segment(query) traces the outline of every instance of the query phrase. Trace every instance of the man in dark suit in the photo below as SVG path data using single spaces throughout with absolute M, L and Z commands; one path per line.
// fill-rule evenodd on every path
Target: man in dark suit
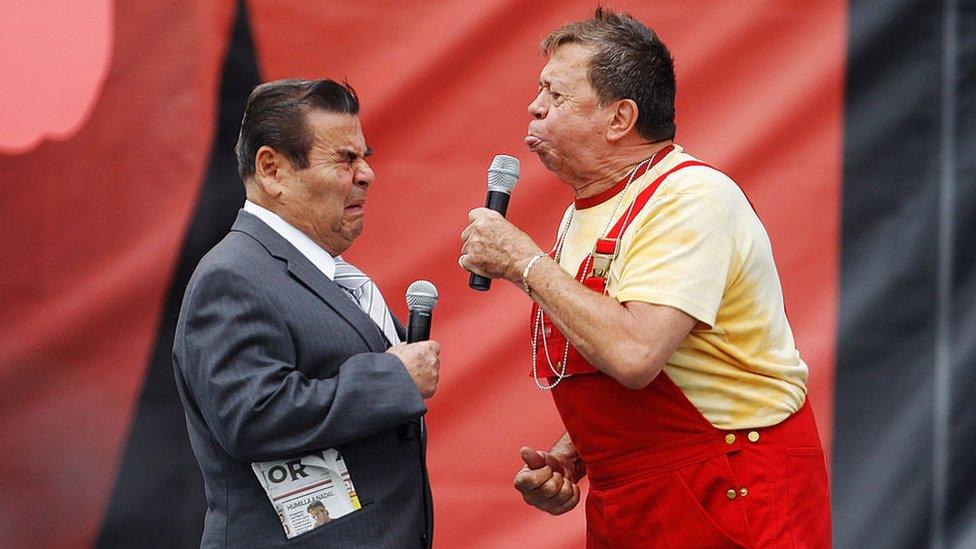
M 362 230 L 366 192 L 374 178 L 358 116 L 359 102 L 350 86 L 333 82 L 288 80 L 259 85 L 248 99 L 236 153 L 248 200 L 228 235 L 201 260 L 187 287 L 176 332 L 174 366 L 192 446 L 203 473 L 208 504 L 202 547 L 421 547 L 431 545 L 432 509 L 425 463 L 425 435 L 421 418 L 438 382 L 439 346 L 435 341 L 403 344 L 403 328 L 390 314 L 378 289 L 366 276 L 340 258 Z M 305 511 L 312 498 L 343 504 L 329 509 L 332 520 L 316 528 Z M 306 498 L 269 486 L 278 481 L 294 482 Z M 333 459 L 331 469 L 316 466 L 324 457 Z M 316 486 L 310 471 L 319 471 L 323 480 Z

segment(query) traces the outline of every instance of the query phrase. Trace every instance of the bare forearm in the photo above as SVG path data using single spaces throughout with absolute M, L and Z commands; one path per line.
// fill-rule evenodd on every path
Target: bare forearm
M 670 307 L 638 302 L 619 303 L 614 299 L 591 290 L 580 284 L 543 253 L 532 240 L 497 213 L 479 207 L 468 214 L 472 222 L 462 233 L 462 254 L 458 260 L 462 267 L 483 276 L 506 279 L 521 287 L 528 286 L 530 293 L 570 342 L 590 364 L 630 388 L 643 387 L 652 381 L 662 369 L 665 361 L 694 325 L 694 319 L 683 312 Z
M 544 258 L 535 264 L 527 277 L 532 296 L 571 343 L 590 364 L 627 386 L 643 386 L 656 376 L 672 349 L 664 349 L 664 342 L 658 342 L 653 336 L 653 326 L 641 326 L 630 310 L 611 297 L 595 292 L 580 284 L 564 271 L 552 259 Z

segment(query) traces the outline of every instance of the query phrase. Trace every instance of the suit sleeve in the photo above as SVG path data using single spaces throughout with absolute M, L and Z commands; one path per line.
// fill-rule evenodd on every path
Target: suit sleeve
M 276 307 L 257 286 L 243 275 L 225 270 L 215 270 L 204 275 L 188 288 L 177 338 L 176 360 L 186 383 L 217 442 L 231 455 L 242 461 L 260 461 L 283 458 L 368 437 L 421 416 L 426 410 L 424 402 L 402 362 L 394 355 L 383 353 L 365 353 L 353 355 L 341 365 L 336 376 L 325 379 L 309 378 L 296 368 L 297 357 L 288 328 Z

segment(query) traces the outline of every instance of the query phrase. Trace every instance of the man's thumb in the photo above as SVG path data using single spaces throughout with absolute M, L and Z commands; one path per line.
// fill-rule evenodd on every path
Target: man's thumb
M 545 457 L 541 452 L 529 447 L 522 447 L 520 450 L 521 457 L 526 465 L 530 469 L 540 469 L 546 466 L 546 461 Z

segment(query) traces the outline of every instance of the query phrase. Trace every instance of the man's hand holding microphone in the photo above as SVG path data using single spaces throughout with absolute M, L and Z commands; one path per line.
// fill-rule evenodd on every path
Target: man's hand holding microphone
M 406 293 L 406 301 L 410 312 L 407 331 L 407 342 L 396 345 L 385 351 L 398 357 L 413 380 L 423 398 L 428 399 L 434 395 L 439 378 L 439 355 L 441 348 L 439 343 L 429 339 L 431 316 L 431 312 L 436 305 L 438 297 L 437 290 L 433 284 L 424 280 L 418 280 L 409 286 Z

